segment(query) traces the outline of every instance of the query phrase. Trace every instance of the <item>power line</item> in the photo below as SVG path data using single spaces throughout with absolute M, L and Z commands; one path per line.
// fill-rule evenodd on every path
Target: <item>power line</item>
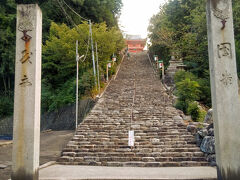
M 88 43 L 87 48 L 84 59 L 83 58 L 83 63 L 85 61 L 89 50 L 90 40 L 90 34 L 89 32 Z
M 58 3 L 60 7 L 67 19 L 69 19 L 72 25 L 75 26 L 76 30 L 81 34 L 85 34 L 83 33 L 82 33 L 78 26 L 76 24 L 71 17 L 66 11 L 63 6 L 60 2 L 61 1 L 57 0 Z M 84 41 L 88 46 L 88 43 L 85 39 Z
M 69 20 L 72 24 L 73 25 L 74 25 L 76 29 L 79 33 L 83 34 L 79 29 L 79 28 L 70 16 L 66 11 L 63 6 L 59 0 L 57 0 L 58 3 L 60 7 L 67 19 L 69 19 Z M 84 59 L 83 61 L 84 61 L 86 60 L 89 49 L 90 41 L 90 37 L 91 35 L 89 31 L 88 39 L 87 43 L 85 39 L 84 42 L 86 43 L 87 47 L 87 48 Z M 66 4 L 65 1 L 64 3 Z
M 85 56 L 83 61 L 85 61 L 86 58 L 88 53 L 90 42 L 91 39 L 92 58 L 93 64 L 93 70 L 95 82 L 95 86 L 97 85 L 96 82 L 96 71 L 95 66 L 94 49 L 93 44 L 92 27 L 91 20 L 86 20 L 88 19 L 84 18 L 77 13 L 68 5 L 66 3 L 64 0 L 61 1 L 70 9 L 78 16 L 83 19 L 88 21 L 89 23 L 89 33 L 88 42 L 87 42 L 84 40 L 87 45 L 87 48 Z M 75 23 L 70 16 L 71 15 L 68 15 L 63 6 L 59 1 L 60 0 L 57 0 L 59 5 L 64 13 L 66 17 L 68 17 L 72 23 L 76 28 L 77 32 L 79 29 L 77 28 L 79 28 Z
M 79 14 L 72 8 L 63 0 L 61 1 L 73 12 L 79 17 L 89 22 L 90 22 L 90 20 L 83 17 Z M 90 39 L 91 37 L 89 36 L 92 36 L 90 32 L 89 31 L 89 35 L 87 45 L 87 50 L 83 61 L 85 61 L 87 56 L 88 50 L 89 52 Z M 78 29 L 77 25 L 73 22 L 73 19 L 72 21 L 77 29 L 78 31 Z M 66 13 L 66 12 L 64 9 L 65 13 Z M 91 26 L 90 23 L 89 25 Z M 86 44 L 86 41 L 85 42 Z
M 62 0 L 66 6 L 78 16 L 86 21 L 88 21 L 90 20 L 83 17 L 79 14 L 72 8 L 63 0 Z
M 91 20 L 89 20 L 85 18 L 80 15 L 72 8 L 63 0 L 61 1 L 73 12 L 79 17 L 89 22 L 89 32 L 90 36 L 89 37 L 91 40 L 92 58 L 93 64 L 93 69 L 95 80 L 95 86 L 96 84 L 96 74 L 95 63 L 94 50 L 93 43 L 92 28 Z M 86 58 L 85 56 L 85 58 L 84 61 Z
M 75 27 L 75 24 L 71 17 L 69 16 L 63 7 L 59 0 L 57 0 L 58 3 L 60 7 L 67 19 L 69 19 L 69 20 Z

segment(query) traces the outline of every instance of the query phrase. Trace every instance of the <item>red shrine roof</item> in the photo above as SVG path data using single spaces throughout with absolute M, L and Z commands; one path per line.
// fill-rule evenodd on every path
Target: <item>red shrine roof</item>
M 130 35 L 130 37 L 128 34 L 126 41 L 128 48 L 129 52 L 133 52 L 137 53 L 138 52 L 142 52 L 144 48 L 146 43 L 146 39 L 142 39 L 138 36 L 134 35 Z

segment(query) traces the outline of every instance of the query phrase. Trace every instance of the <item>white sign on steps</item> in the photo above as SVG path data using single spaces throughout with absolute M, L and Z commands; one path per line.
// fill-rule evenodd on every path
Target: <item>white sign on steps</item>
M 134 146 L 135 139 L 134 138 L 134 131 L 130 130 L 128 133 L 128 146 L 132 146 L 130 147 Z

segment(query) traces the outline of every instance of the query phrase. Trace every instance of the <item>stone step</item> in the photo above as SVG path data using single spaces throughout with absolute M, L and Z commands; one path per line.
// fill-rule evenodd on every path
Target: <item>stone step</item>
M 102 150 L 94 149 L 90 150 L 86 149 L 79 149 L 79 150 L 71 152 L 65 152 L 61 153 L 65 156 L 74 157 L 94 156 L 98 157 L 98 155 L 101 156 L 103 155 L 106 156 L 131 157 L 166 157 L 170 158 L 179 157 L 195 157 L 193 158 L 200 157 L 204 157 L 204 153 L 199 151 L 193 152 L 154 152 L 149 149 L 142 149 L 139 151 L 135 151 L 135 152 L 128 149 L 115 149 L 109 150 L 107 149 L 106 151 Z
M 209 164 L 207 162 L 203 161 L 189 161 L 173 162 L 175 161 L 169 162 L 150 162 L 134 161 L 122 162 L 106 161 L 104 162 L 92 161 L 76 160 L 72 159 L 72 161 L 66 161 L 69 159 L 65 159 L 63 162 L 59 162 L 60 164 L 67 165 L 82 165 L 99 166 L 103 166 L 122 167 L 184 167 L 203 166 L 209 166 Z
M 126 139 L 125 141 L 119 142 L 108 142 L 92 141 L 86 141 L 70 143 L 67 146 L 67 148 L 73 148 L 77 146 L 80 146 L 88 144 L 97 145 L 95 146 L 102 145 L 123 145 L 127 146 L 128 145 L 128 141 Z M 155 145 L 181 145 L 183 146 L 189 144 L 196 144 L 196 141 L 194 140 L 190 141 L 172 141 L 156 142 L 152 142 L 154 143 L 147 141 L 139 142 L 135 142 L 136 145 L 144 145 L 148 146 Z
M 107 152 L 136 152 L 134 153 L 141 152 L 146 152 L 146 148 L 148 151 L 148 152 L 152 152 L 154 154 L 158 153 L 160 154 L 165 152 L 170 153 L 174 152 L 178 153 L 189 152 L 201 152 L 199 148 L 162 148 L 164 149 L 154 148 L 145 147 L 141 148 L 129 148 L 111 147 L 87 147 L 89 148 L 80 147 L 82 148 L 72 149 L 67 148 L 63 149 L 63 153 L 66 152 L 66 153 L 71 152 Z
M 142 141 L 151 142 L 157 142 L 174 141 L 190 141 L 195 140 L 194 137 L 185 137 L 179 136 L 181 137 L 168 138 L 153 136 L 135 136 L 135 142 L 144 142 Z M 87 137 L 81 138 L 74 137 L 71 141 L 74 142 L 78 143 L 77 142 L 81 143 L 83 140 L 83 142 L 88 141 L 90 142 L 95 141 L 106 142 L 113 141 L 115 142 L 128 141 L 128 136 L 124 135 L 120 137 L 115 136 L 113 137 L 91 137 L 91 135 L 88 139 Z
M 59 162 L 70 161 L 68 162 L 72 161 L 85 162 L 83 161 L 90 162 L 112 162 L 125 162 L 134 161 L 151 162 L 184 162 L 188 161 L 197 162 L 201 162 L 205 161 L 204 157 L 128 157 L 110 156 L 68 156 L 68 154 L 63 154 L 62 158 L 59 159 Z
M 158 135 L 159 136 L 171 136 L 171 137 L 175 135 L 187 136 L 190 137 L 190 136 L 193 137 L 190 133 L 186 132 L 186 130 L 178 130 L 178 131 L 170 129 L 170 130 L 163 131 L 155 130 L 146 130 L 142 131 L 138 130 L 139 131 L 134 131 L 134 135 L 137 136 L 147 136 L 145 135 L 152 136 L 150 135 L 154 136 Z M 120 134 L 128 135 L 128 131 L 125 130 L 126 128 L 123 130 L 113 130 L 103 131 L 85 130 L 78 130 L 76 133 L 76 135 L 89 135 L 93 134 L 100 135 L 102 134 L 112 136 L 118 136 Z
M 179 149 L 184 148 L 195 149 L 199 149 L 199 147 L 195 147 L 197 146 L 193 144 L 189 144 L 182 146 L 184 145 L 153 145 L 149 146 L 137 145 L 132 149 L 141 149 L 145 148 L 152 149 L 153 152 L 161 152 L 168 151 L 165 149 Z M 112 148 L 110 149 L 125 148 L 129 148 L 129 147 L 125 145 L 126 146 L 114 146 L 98 145 L 98 146 L 90 144 L 85 144 L 80 147 L 76 146 L 70 146 L 63 149 L 63 152 L 72 152 L 76 150 L 76 152 L 80 151 L 82 149 L 89 151 L 92 149 L 96 149 L 97 148 L 101 149 L 105 149 Z M 190 153 L 192 151 L 191 149 Z

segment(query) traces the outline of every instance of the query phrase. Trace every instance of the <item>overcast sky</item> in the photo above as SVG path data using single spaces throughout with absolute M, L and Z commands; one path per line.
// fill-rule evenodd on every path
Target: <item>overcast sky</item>
M 156 14 L 159 10 L 159 6 L 165 2 L 165 0 L 122 0 L 123 4 L 123 6 L 120 19 L 120 27 L 125 33 L 133 35 L 141 35 L 142 39 L 147 37 L 147 30 L 149 23 L 149 21 L 153 14 Z

